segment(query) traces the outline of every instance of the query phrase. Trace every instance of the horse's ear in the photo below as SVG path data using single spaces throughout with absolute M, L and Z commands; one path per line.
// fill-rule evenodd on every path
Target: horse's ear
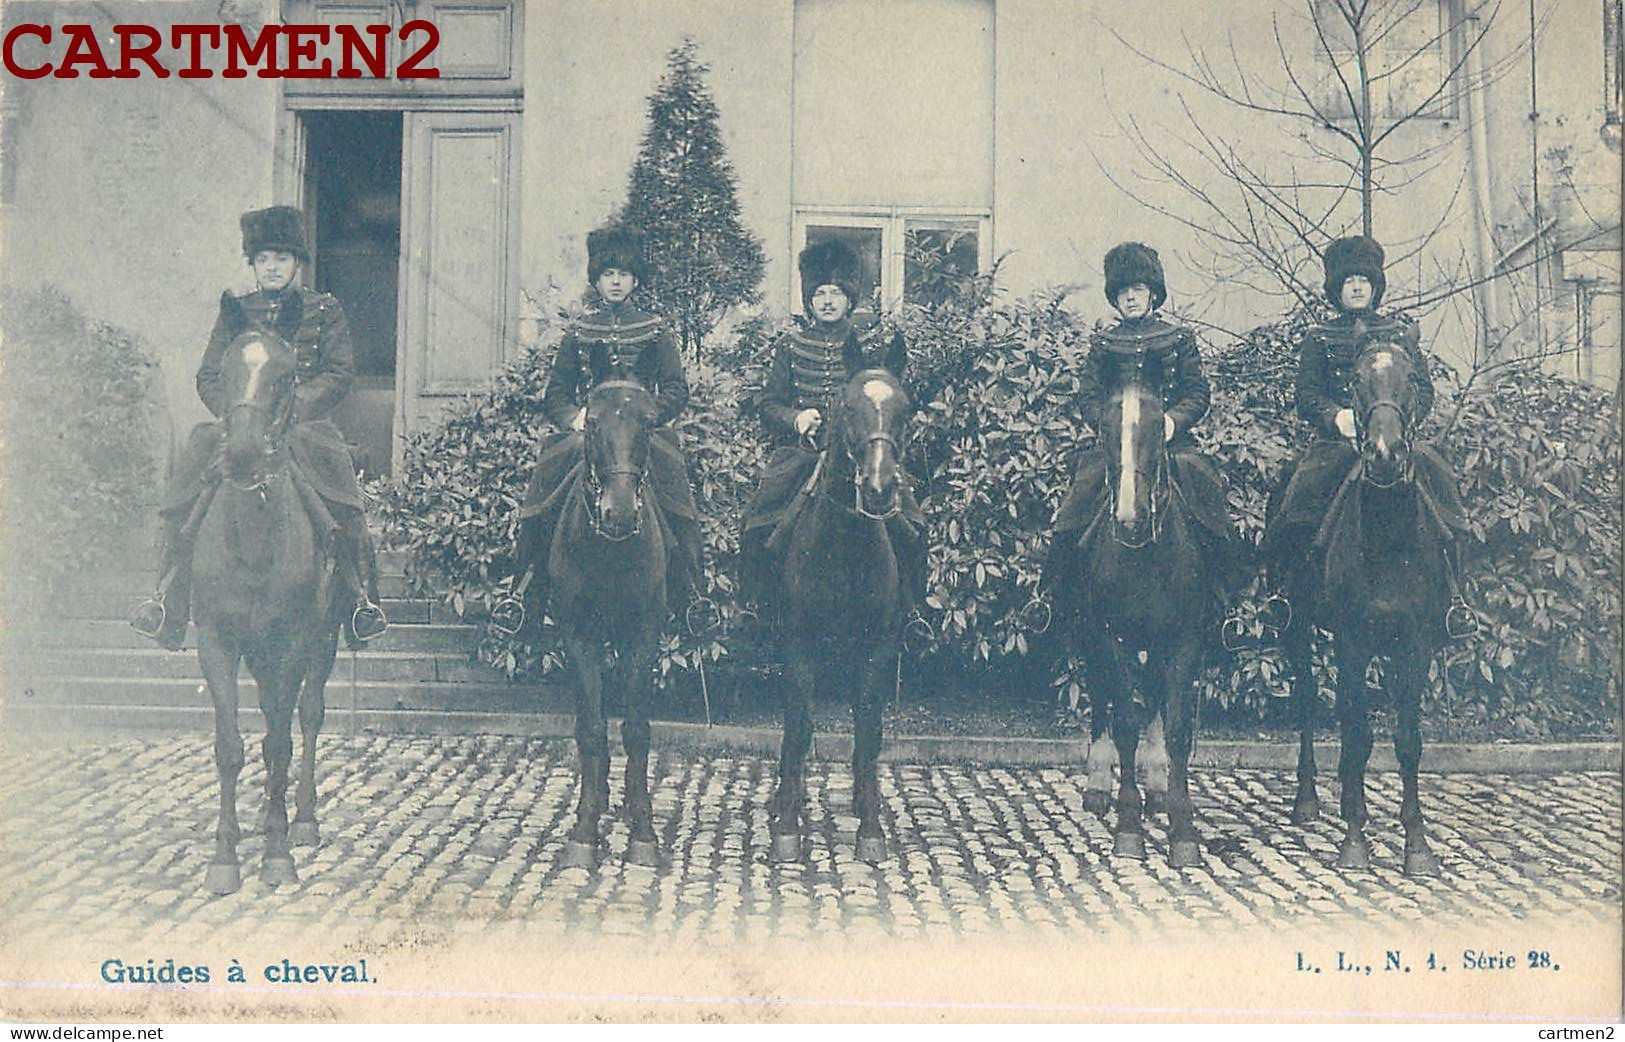
M 227 340 L 233 339 L 245 329 L 248 324 L 246 314 L 237 298 L 228 291 L 224 291 L 221 296 L 219 311 L 220 318 L 227 332 Z
M 885 356 L 885 365 L 900 381 L 908 364 L 908 356 L 906 343 L 902 331 L 898 330 L 894 334 Z

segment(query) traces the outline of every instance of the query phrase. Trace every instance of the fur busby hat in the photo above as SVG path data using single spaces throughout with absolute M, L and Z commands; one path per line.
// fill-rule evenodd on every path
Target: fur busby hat
M 845 293 L 851 307 L 855 308 L 861 299 L 860 287 L 862 280 L 861 266 L 856 255 L 848 246 L 838 240 L 828 240 L 805 247 L 798 256 L 798 264 L 801 281 L 801 294 L 804 307 L 810 313 L 812 296 L 820 286 L 835 285 Z
M 1386 286 L 1384 267 L 1385 255 L 1382 246 L 1373 239 L 1364 235 L 1339 238 L 1328 246 L 1323 256 L 1325 275 L 1325 290 L 1328 300 L 1341 310 L 1341 290 L 1344 282 L 1350 275 L 1362 275 L 1372 283 L 1373 292 L 1371 308 L 1375 309 L 1382 299 Z
M 613 268 L 625 271 L 635 276 L 640 285 L 648 285 L 648 275 L 644 244 L 644 236 L 641 230 L 625 224 L 611 223 L 591 231 L 587 236 L 588 257 L 587 280 L 594 284 L 605 270 Z
M 308 262 L 309 256 L 304 233 L 304 214 L 298 209 L 286 206 L 274 206 L 268 208 L 246 212 L 240 218 L 243 252 L 251 261 L 260 251 L 271 250 L 290 253 L 303 262 Z
M 1160 308 L 1166 300 L 1165 276 L 1158 254 L 1152 247 L 1136 242 L 1125 242 L 1112 247 L 1104 257 L 1105 293 L 1109 303 L 1115 307 L 1118 294 L 1125 288 L 1140 283 L 1147 285 L 1152 293 L 1152 310 Z

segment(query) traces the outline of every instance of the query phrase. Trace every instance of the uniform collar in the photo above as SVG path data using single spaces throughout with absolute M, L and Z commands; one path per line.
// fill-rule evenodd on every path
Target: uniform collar
M 852 323 L 850 315 L 833 324 L 827 324 L 814 321 L 803 328 L 802 333 L 805 339 L 828 344 L 836 344 L 844 342 L 851 333 Z

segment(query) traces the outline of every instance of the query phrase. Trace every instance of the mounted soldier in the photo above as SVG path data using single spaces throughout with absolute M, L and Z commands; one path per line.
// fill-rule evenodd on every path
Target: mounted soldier
M 569 328 L 561 342 L 543 393 L 543 411 L 559 432 L 544 442 L 521 511 L 516 596 L 524 600 L 532 583 L 545 575 L 560 513 L 581 472 L 587 396 L 595 386 L 609 380 L 636 380 L 653 395 L 657 408 L 647 473 L 663 525 L 675 548 L 668 576 L 668 602 L 675 607 L 687 606 L 699 596 L 703 582 L 703 544 L 686 461 L 671 422 L 686 409 L 690 392 L 673 336 L 665 320 L 638 307 L 631 299 L 636 289 L 649 282 L 642 233 L 626 225 L 610 224 L 589 233 L 587 277 L 598 302 Z
M 1297 413 L 1315 429 L 1315 440 L 1286 470 L 1270 505 L 1262 550 L 1276 590 L 1267 601 L 1260 620 L 1277 631 L 1287 628 L 1294 607 L 1283 591 L 1293 586 L 1296 569 L 1318 566 L 1317 535 L 1336 494 L 1361 456 L 1356 444 L 1360 419 L 1355 412 L 1350 383 L 1356 360 L 1368 345 L 1384 342 L 1401 348 L 1409 355 L 1416 402 L 1408 423 L 1418 427 L 1432 409 L 1434 391 L 1427 359 L 1420 347 L 1420 328 L 1405 314 L 1378 311 L 1386 288 L 1383 246 L 1365 235 L 1335 239 L 1324 252 L 1325 293 L 1338 315 L 1307 330 L 1302 339 L 1296 383 Z M 1429 447 L 1413 455 L 1415 475 L 1427 484 L 1431 501 L 1439 506 L 1439 519 L 1454 571 L 1454 532 L 1466 523 L 1449 467 Z
M 810 500 L 820 456 L 827 446 L 830 411 L 851 376 L 864 368 L 881 367 L 900 377 L 908 359 L 903 335 L 867 311 L 854 313 L 862 299 L 860 262 L 850 248 L 835 240 L 807 246 L 798 257 L 805 322 L 783 335 L 775 346 L 767 383 L 758 398 L 759 413 L 774 445 L 757 491 L 744 515 L 741 534 L 742 588 L 746 604 L 776 606 L 780 596 L 785 544 L 795 516 Z M 924 596 L 927 572 L 923 514 L 905 480 L 901 494 L 901 511 L 885 523 L 897 558 L 909 614 L 916 614 Z
M 292 435 L 288 441 L 294 461 L 321 498 L 336 525 L 337 577 L 354 595 L 346 636 L 355 644 L 382 634 L 389 623 L 378 601 L 375 552 L 364 518 L 364 502 L 348 446 L 328 416 L 350 391 L 354 370 L 353 351 L 343 307 L 335 297 L 299 286 L 296 279 L 309 257 L 303 230 L 303 214 L 295 208 L 280 206 L 244 213 L 240 220 L 243 252 L 259 288 L 244 297 L 222 294 L 218 316 L 195 380 L 199 396 L 213 415 L 223 421 L 234 404 L 225 400 L 220 364 L 228 346 L 241 334 L 255 329 L 277 334 L 297 355 Z M 224 427 L 219 421 L 197 425 L 171 472 L 160 512 L 165 526 L 159 590 L 137 608 L 130 620 L 135 629 L 173 651 L 182 648 L 190 615 L 191 559 L 194 509 L 206 488 L 221 480 L 220 459 Z
M 1113 247 L 1104 257 L 1105 295 L 1120 316 L 1116 324 L 1092 334 L 1078 398 L 1081 417 L 1099 434 L 1104 407 L 1115 393 L 1131 382 L 1152 388 L 1161 395 L 1169 477 L 1192 521 L 1210 569 L 1224 587 L 1235 564 L 1233 531 L 1228 512 L 1223 478 L 1214 463 L 1198 450 L 1190 431 L 1210 409 L 1210 388 L 1202 366 L 1196 335 L 1190 328 L 1164 320 L 1158 312 L 1167 299 L 1164 274 L 1157 251 L 1139 242 L 1124 242 Z M 1080 462 L 1070 489 L 1056 514 L 1052 546 L 1042 585 L 1053 596 L 1076 589 L 1075 577 L 1063 575 L 1069 563 L 1081 560 L 1078 554 L 1061 552 L 1063 542 L 1080 545 L 1095 537 L 1113 493 L 1107 482 L 1107 446 L 1098 443 Z M 1078 604 L 1060 605 L 1068 613 L 1078 610 Z M 1213 593 L 1222 601 L 1221 588 Z

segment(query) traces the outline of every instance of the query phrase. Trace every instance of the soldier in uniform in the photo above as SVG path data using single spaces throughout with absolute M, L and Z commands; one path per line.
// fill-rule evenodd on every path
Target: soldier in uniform
M 351 585 L 355 603 L 346 632 L 351 642 L 364 642 L 384 632 L 388 622 L 378 602 L 375 551 L 365 523 L 362 498 L 349 449 L 328 415 L 350 390 L 355 362 L 346 317 L 337 298 L 296 285 L 299 268 L 309 260 L 300 210 L 279 206 L 246 213 L 240 219 L 244 255 L 253 270 L 258 289 L 242 298 L 223 293 L 216 322 L 195 379 L 198 393 L 213 415 L 222 418 L 230 403 L 223 399 L 221 365 L 225 350 L 236 337 L 252 328 L 274 332 L 294 348 L 297 358 L 294 421 L 289 444 L 295 463 L 303 469 L 338 524 L 339 578 Z M 219 479 L 217 462 L 224 435 L 224 423 L 214 422 L 196 426 L 171 475 L 161 509 L 165 536 L 160 575 L 166 578 L 159 592 L 138 606 L 130 621 L 133 627 L 171 650 L 181 649 L 189 619 L 191 544 L 182 527 L 206 484 Z
M 635 379 L 649 389 L 657 404 L 657 425 L 651 441 L 648 475 L 663 521 L 674 538 L 675 548 L 668 574 L 668 595 L 673 605 L 686 605 L 700 590 L 703 579 L 702 538 L 686 462 L 671 422 L 685 410 L 690 392 L 673 336 L 663 319 L 637 307 L 630 297 L 648 278 L 642 233 L 625 225 L 612 224 L 589 232 L 587 278 L 598 298 L 596 306 L 572 324 L 562 340 L 544 391 L 542 409 L 559 431 L 543 444 L 522 509 L 518 556 L 522 585 L 545 579 L 553 535 L 564 502 L 563 489 L 582 456 L 588 392 L 599 383 L 611 379 Z
M 1156 250 L 1138 242 L 1124 242 L 1109 250 L 1104 259 L 1105 295 L 1120 316 L 1114 326 L 1094 332 L 1085 364 L 1079 399 L 1081 418 L 1097 431 L 1108 398 L 1133 375 L 1161 391 L 1171 475 L 1191 515 L 1199 540 L 1220 578 L 1214 593 L 1221 598 L 1237 562 L 1223 479 L 1214 464 L 1197 449 L 1190 431 L 1209 411 L 1210 388 L 1202 366 L 1196 336 L 1190 328 L 1165 321 L 1157 312 L 1166 301 L 1165 276 Z M 1077 553 L 1056 551 L 1078 540 L 1097 515 L 1109 493 L 1104 445 L 1098 445 L 1081 460 L 1072 484 L 1057 513 L 1050 557 L 1045 569 L 1043 588 L 1058 595 L 1078 585 L 1062 572 L 1081 558 Z M 1066 603 L 1062 608 L 1074 612 L 1078 606 Z
M 1296 384 L 1297 412 L 1315 428 L 1315 441 L 1287 468 L 1270 509 L 1262 550 L 1278 586 L 1285 587 L 1285 570 L 1310 562 L 1312 542 L 1338 488 L 1357 460 L 1350 380 L 1355 359 L 1366 344 L 1376 339 L 1401 345 L 1411 354 L 1417 402 L 1412 424 L 1420 424 L 1431 410 L 1434 392 L 1427 362 L 1420 349 L 1418 324 L 1406 316 L 1377 311 L 1386 287 L 1383 247 L 1370 237 L 1352 236 L 1333 241 L 1324 253 L 1325 293 L 1338 316 L 1308 329 L 1302 340 Z M 1281 593 L 1271 595 L 1260 618 L 1278 630 L 1290 619 L 1290 605 Z M 1438 486 L 1446 504 L 1457 503 L 1453 482 L 1446 480 Z
M 785 334 L 775 346 L 767 383 L 758 398 L 760 416 L 775 444 L 757 492 L 745 512 L 741 539 L 742 587 L 747 604 L 770 606 L 776 603 L 784 560 L 778 542 L 769 547 L 771 537 L 808 498 L 802 494 L 814 472 L 827 435 L 829 410 L 851 375 L 865 368 L 882 367 L 899 376 L 906 363 L 906 347 L 900 332 L 891 331 L 870 312 L 853 313 L 860 301 L 861 270 L 856 255 L 838 240 L 808 245 L 798 258 L 806 323 Z M 911 616 L 919 611 L 927 578 L 923 515 L 905 477 L 900 514 L 886 522 Z

